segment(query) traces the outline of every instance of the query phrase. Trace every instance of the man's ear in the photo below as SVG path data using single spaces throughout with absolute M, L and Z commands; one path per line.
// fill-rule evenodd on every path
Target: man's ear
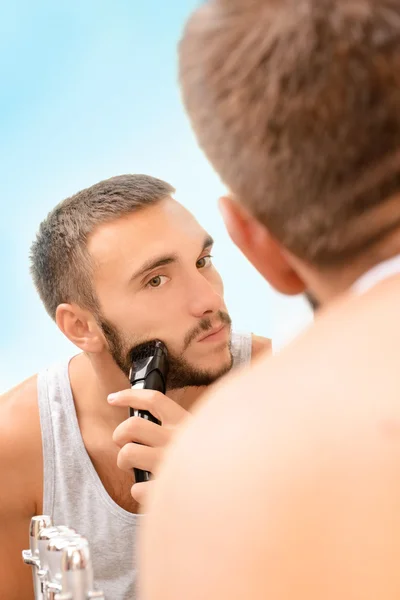
M 305 284 L 288 261 L 280 246 L 272 237 L 264 226 L 244 207 L 237 201 L 229 197 L 221 197 L 219 204 L 220 210 L 231 239 L 259 272 L 275 289 L 281 293 L 289 295 L 296 295 L 304 292 Z
M 98 324 L 90 312 L 81 308 L 75 304 L 65 304 L 58 305 L 56 313 L 56 322 L 58 327 L 71 342 L 85 352 L 92 353 L 97 353 L 102 351 L 106 344 L 104 336 Z

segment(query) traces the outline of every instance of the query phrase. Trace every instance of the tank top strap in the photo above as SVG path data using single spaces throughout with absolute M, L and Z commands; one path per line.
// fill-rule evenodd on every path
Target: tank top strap
M 233 332 L 231 338 L 231 350 L 233 358 L 233 368 L 249 365 L 251 361 L 252 351 L 252 333 L 237 333 Z

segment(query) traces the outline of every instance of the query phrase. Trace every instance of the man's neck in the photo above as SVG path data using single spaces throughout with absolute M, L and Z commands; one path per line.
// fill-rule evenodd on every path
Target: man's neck
M 121 376 L 120 381 L 115 378 L 108 377 L 100 370 L 95 368 L 88 356 L 84 354 L 80 354 L 71 360 L 69 368 L 69 376 L 77 414 L 79 422 L 82 418 L 91 419 L 93 423 L 98 422 L 108 423 L 111 429 L 114 429 L 128 417 L 127 410 L 128 409 L 112 406 L 107 402 L 108 395 L 128 388 L 129 384 L 128 380 Z
M 385 246 L 374 253 L 369 253 L 361 257 L 345 268 L 340 269 L 336 268 L 319 272 L 307 273 L 307 279 L 313 294 L 318 300 L 321 307 L 323 307 L 350 290 L 355 283 L 364 275 L 380 264 L 389 260 L 400 254 L 400 249 L 397 240 L 395 244 Z

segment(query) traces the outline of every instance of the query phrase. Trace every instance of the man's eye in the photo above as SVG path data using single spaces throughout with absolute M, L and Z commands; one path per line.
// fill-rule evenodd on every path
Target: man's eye
M 211 265 L 212 263 L 212 257 L 211 255 L 207 255 L 207 256 L 201 258 L 197 261 L 196 265 L 198 269 L 201 269 Z
M 162 286 L 166 281 L 168 279 L 166 276 L 162 276 L 158 275 L 158 276 L 153 277 L 146 285 L 150 287 L 155 288 Z

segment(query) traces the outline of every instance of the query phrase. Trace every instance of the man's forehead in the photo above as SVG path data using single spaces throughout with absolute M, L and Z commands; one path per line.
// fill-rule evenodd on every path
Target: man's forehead
M 143 259 L 156 252 L 172 251 L 176 253 L 183 252 L 186 246 L 190 244 L 194 245 L 202 243 L 207 234 L 194 217 L 186 208 L 171 198 L 159 202 L 153 206 L 142 209 L 98 226 L 88 240 L 88 251 L 98 265 L 118 258 L 122 259 L 124 255 L 134 256 L 139 260 Z

